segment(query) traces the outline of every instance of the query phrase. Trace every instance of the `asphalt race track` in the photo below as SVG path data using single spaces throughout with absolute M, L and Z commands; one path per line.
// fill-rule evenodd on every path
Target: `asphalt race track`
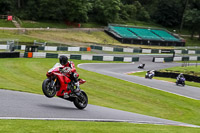
M 188 86 L 187 85 L 184 87 L 180 86 L 176 86 L 176 84 L 170 82 L 157 80 L 155 79 L 145 79 L 144 77 L 140 77 L 128 75 L 125 73 L 130 72 L 142 71 L 140 70 L 142 69 L 138 69 L 139 63 L 131 64 L 132 63 L 123 64 L 125 63 L 119 64 L 120 63 L 112 64 L 107 63 L 103 64 L 97 64 L 93 63 L 95 64 L 83 64 L 79 65 L 79 67 L 84 69 L 102 74 L 114 77 L 120 79 L 135 83 L 147 86 L 153 88 L 161 90 L 172 93 L 190 98 L 198 100 L 200 100 L 200 88 Z M 149 62 L 145 67 L 146 70 L 150 70 L 155 69 L 153 70 L 164 68 L 176 66 L 180 66 L 182 64 L 176 63 L 153 63 Z
M 177 86 L 174 83 L 163 81 L 152 79 L 152 80 L 141 77 L 127 75 L 126 73 L 133 72 L 142 71 L 153 70 L 157 70 L 161 69 L 166 68 L 177 66 L 181 66 L 183 64 L 179 63 L 154 63 L 150 61 L 152 61 L 152 57 L 149 55 L 144 55 L 140 57 L 140 62 L 134 63 L 118 63 L 112 64 L 108 63 L 100 64 L 95 63 L 89 64 L 80 64 L 78 67 L 91 71 L 110 76 L 120 79 L 139 84 L 147 86 L 152 88 L 161 90 L 175 94 L 179 95 L 198 100 L 200 100 L 200 88 L 188 86 L 186 85 L 185 87 Z M 141 62 L 144 63 L 145 63 L 145 65 L 144 69 L 138 69 L 138 67 Z
M 128 112 L 107 108 L 93 105 L 89 105 L 83 110 L 78 110 L 73 104 L 73 103 L 67 101 L 59 98 L 46 98 L 45 96 L 41 95 L 27 93 L 7 90 L 0 90 L 0 108 L 1 106 L 0 113 L 0 119 L 28 119 L 51 120 L 64 120 L 87 121 L 93 121 L 116 122 L 130 122 L 135 123 L 152 124 L 175 125 L 182 126 L 197 127 L 199 127 L 194 125 L 162 119 L 143 115 Z
M 98 106 L 93 105 L 89 105 L 83 110 L 79 110 L 72 104 L 74 103 L 58 98 L 48 98 L 42 95 L 33 94 L 21 92 L 0 89 L 0 119 L 24 119 L 59 120 L 66 120 L 89 121 L 97 121 L 120 122 L 128 122 L 137 123 L 154 124 L 173 125 L 195 127 L 200 127 L 194 125 L 173 121 L 159 118 L 132 113 Z M 106 63 L 104 64 L 82 64 L 78 67 L 88 70 L 107 75 L 128 81 L 140 84 L 172 93 L 176 94 L 199 100 L 200 88 L 186 86 L 182 87 L 177 86 L 173 83 L 155 80 L 153 79 L 151 80 L 140 77 L 126 75 L 125 73 L 135 71 L 141 71 L 137 68 L 140 63 L 124 63 L 110 64 Z M 144 70 L 158 69 L 182 65 L 177 63 L 153 63 L 149 61 L 145 61 L 146 65 Z M 146 59 L 147 57 L 143 58 Z

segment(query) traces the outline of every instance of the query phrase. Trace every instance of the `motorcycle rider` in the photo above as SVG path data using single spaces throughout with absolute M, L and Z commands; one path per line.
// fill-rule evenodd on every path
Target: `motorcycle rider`
M 183 73 L 180 73 L 177 77 L 177 81 L 178 81 L 182 78 L 184 78 Z
M 70 75 L 69 79 L 70 78 L 72 83 L 74 82 L 73 86 L 74 84 L 76 87 L 77 88 L 73 91 L 77 94 L 78 94 L 80 90 L 79 85 L 78 79 L 79 75 L 76 71 L 75 65 L 72 61 L 68 61 L 68 57 L 64 55 L 62 55 L 59 57 L 59 61 L 60 63 L 64 68 L 60 70 L 61 72 L 65 74 L 69 74 Z M 66 78 L 65 76 L 64 78 Z M 64 80 L 65 82 L 65 79 Z
M 148 72 L 147 70 L 146 77 L 147 78 L 153 78 L 153 77 L 155 74 L 155 70 L 149 70 Z
M 145 63 L 144 65 L 143 63 L 139 65 L 138 68 L 143 69 L 145 65 Z

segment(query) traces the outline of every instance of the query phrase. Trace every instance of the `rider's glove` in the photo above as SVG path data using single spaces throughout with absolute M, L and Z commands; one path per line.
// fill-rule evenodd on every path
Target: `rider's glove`
M 62 74 L 63 72 L 63 68 L 59 68 L 59 70 Z
M 64 69 L 63 67 L 63 72 L 66 73 L 71 74 L 71 68 L 69 67 L 65 67 Z

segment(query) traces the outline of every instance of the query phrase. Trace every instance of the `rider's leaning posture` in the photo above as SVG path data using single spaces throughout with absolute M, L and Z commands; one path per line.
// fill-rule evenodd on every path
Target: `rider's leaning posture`
M 182 78 L 184 78 L 183 73 L 180 73 L 177 77 L 177 81 L 178 81 Z
M 77 93 L 80 91 L 78 79 L 79 75 L 76 71 L 76 69 L 74 63 L 72 61 L 68 61 L 68 57 L 63 55 L 62 54 L 59 58 L 59 61 L 62 66 L 63 66 L 63 69 L 61 70 L 65 76 L 63 77 L 65 82 L 68 76 L 71 80 L 73 86 L 74 85 L 76 86 L 76 90 L 75 88 L 74 92 Z

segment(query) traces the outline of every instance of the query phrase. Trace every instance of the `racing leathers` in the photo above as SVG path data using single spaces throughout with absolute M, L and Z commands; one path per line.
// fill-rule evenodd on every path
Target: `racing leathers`
M 72 61 L 68 61 L 65 66 L 64 64 L 63 67 L 62 72 L 63 72 L 65 76 L 64 77 L 64 81 L 66 81 L 65 78 L 67 78 L 67 77 L 71 79 L 71 84 L 76 86 L 76 90 L 75 88 L 74 92 L 79 92 L 80 88 L 79 89 L 79 84 L 78 79 L 79 75 L 76 71 L 75 65 Z

